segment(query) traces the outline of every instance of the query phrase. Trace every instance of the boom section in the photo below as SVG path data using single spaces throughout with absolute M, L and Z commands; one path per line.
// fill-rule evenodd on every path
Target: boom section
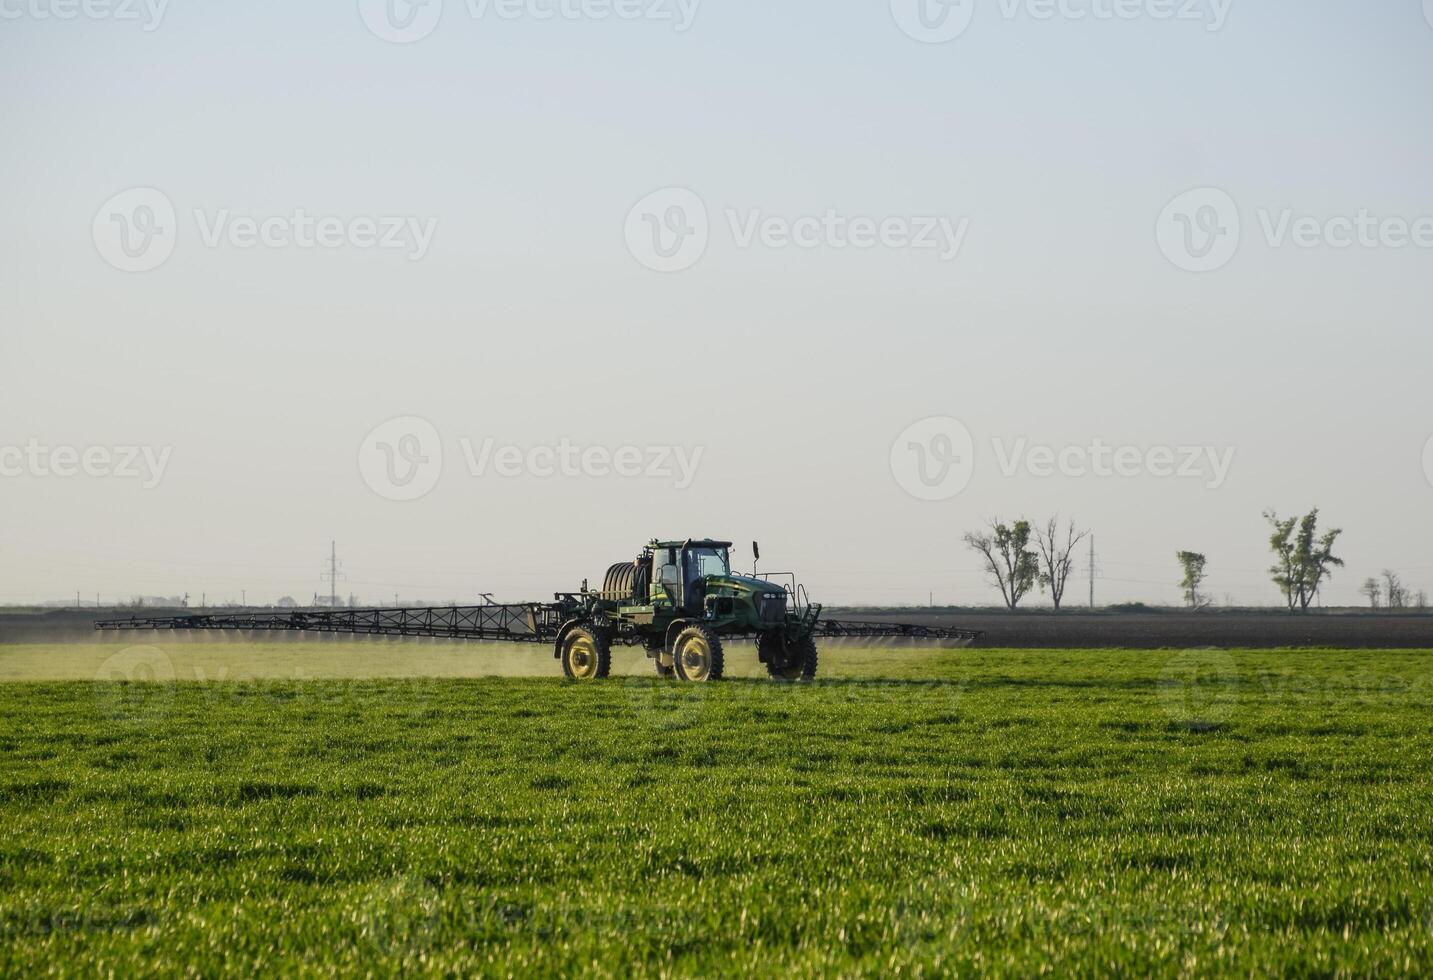
M 97 631 L 157 630 L 224 630 L 332 633 L 389 636 L 435 637 L 514 642 L 552 643 L 563 624 L 577 609 L 576 602 L 560 600 L 552 603 L 498 604 L 471 606 L 320 610 L 301 610 L 286 612 L 247 612 L 106 620 L 95 623 Z
M 856 622 L 819 620 L 814 627 L 813 636 L 826 637 L 892 638 L 950 640 L 966 645 L 974 644 L 984 635 L 983 631 L 977 631 L 919 625 L 871 622 Z

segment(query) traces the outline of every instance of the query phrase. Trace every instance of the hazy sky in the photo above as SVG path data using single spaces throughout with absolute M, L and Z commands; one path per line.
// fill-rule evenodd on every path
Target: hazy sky
M 1433 591 L 1433 401 L 1427 380 L 1433 359 L 1433 5 L 1413 0 L 1004 0 L 769 3 L 755 0 L 537 0 L 358 3 L 0 0 L 0 601 L 145 594 L 308 598 L 333 538 L 359 598 L 544 598 L 631 556 L 649 536 L 713 536 L 762 541 L 765 569 L 794 569 L 824 601 L 980 603 L 994 597 L 959 537 L 991 516 L 1072 514 L 1098 534 L 1100 600 L 1178 601 L 1176 550 L 1206 551 L 1216 597 L 1274 603 L 1261 510 L 1323 508 L 1348 560 L 1325 599 L 1354 603 L 1362 579 L 1388 566 Z

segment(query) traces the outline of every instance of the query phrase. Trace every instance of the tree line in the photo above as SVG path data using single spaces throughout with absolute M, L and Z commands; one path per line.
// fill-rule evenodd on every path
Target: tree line
M 1362 593 L 1368 597 L 1372 609 L 1386 608 L 1391 611 L 1410 607 L 1424 609 L 1428 607 L 1428 593 L 1420 589 L 1416 594 L 1404 584 L 1400 576 L 1392 570 L 1384 569 L 1380 578 L 1374 577 L 1367 578 L 1361 589 Z
M 1090 534 L 1071 520 L 1063 524 L 1057 514 L 1038 527 L 1023 519 L 1007 523 L 996 517 L 985 528 L 963 535 L 967 546 L 981 556 L 986 575 L 999 591 L 1006 609 L 1013 611 L 1036 589 L 1049 593 L 1056 611 L 1060 611 L 1074 563 L 1073 550 Z M 1319 511 L 1316 507 L 1303 517 L 1282 517 L 1272 509 L 1263 514 L 1271 529 L 1267 543 L 1275 559 L 1268 571 L 1290 613 L 1306 613 L 1319 598 L 1324 586 L 1345 563 L 1334 551 L 1343 529 L 1319 530 Z M 1388 609 L 1427 608 L 1427 592 L 1412 593 L 1395 573 L 1385 569 L 1382 579 L 1368 578 L 1361 589 L 1376 610 L 1385 602 Z M 1182 574 L 1180 585 L 1186 607 L 1195 610 L 1207 608 L 1212 600 L 1203 590 L 1209 561 L 1204 553 L 1180 550 L 1175 556 Z

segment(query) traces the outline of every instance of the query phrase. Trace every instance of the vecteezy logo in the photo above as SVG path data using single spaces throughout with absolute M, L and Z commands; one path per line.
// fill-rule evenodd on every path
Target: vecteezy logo
M 359 0 L 359 12 L 369 31 L 381 40 L 396 44 L 413 43 L 426 37 L 433 32 L 441 19 L 443 10 L 443 0 Z
M 129 724 L 146 724 L 157 720 L 167 711 L 175 693 L 174 683 L 177 676 L 173 662 L 163 650 L 152 646 L 132 646 L 112 655 L 103 662 L 95 674 L 95 692 L 100 712 L 111 721 Z
M 1168 260 L 1178 268 L 1191 272 L 1209 272 L 1223 267 L 1233 258 L 1239 247 L 1241 231 L 1238 208 L 1230 195 L 1217 188 L 1199 188 L 1181 194 L 1169 203 L 1161 213 L 1157 226 L 1157 237 L 1160 248 Z
M 402 877 L 379 882 L 361 892 L 355 908 L 356 923 L 361 938 L 370 950 L 381 955 L 402 957 L 406 953 L 421 953 L 430 947 L 441 923 L 442 900 L 438 892 L 421 879 Z
M 1175 654 L 1168 660 L 1160 674 L 1158 689 L 1161 704 L 1169 718 L 1178 726 L 1193 731 L 1207 731 L 1217 729 L 1229 716 L 1238 701 L 1239 674 L 1233 657 L 1225 651 L 1214 649 L 1192 649 Z
M 891 13 L 898 27 L 908 36 L 917 41 L 928 44 L 946 43 L 963 35 L 971 24 L 974 12 L 974 0 L 890 0 Z
M 967 427 L 957 419 L 946 417 L 933 417 L 916 422 L 901 433 L 892 446 L 890 454 L 891 471 L 897 483 L 911 496 L 923 501 L 939 501 L 951 499 L 963 491 L 969 483 L 974 471 L 974 441 Z
M 101 257 L 116 269 L 128 272 L 145 272 L 159 267 L 170 257 L 175 247 L 178 224 L 173 204 L 165 194 L 155 188 L 137 187 L 116 194 L 101 206 L 95 216 L 92 228 L 93 241 Z
M 419 499 L 433 490 L 442 474 L 442 443 L 436 428 L 424 418 L 402 417 L 385 422 L 371 431 L 360 446 L 358 460 L 360 472 L 367 485 L 379 496 L 392 501 L 410 501 Z
M 1430 436 L 1423 450 L 1422 462 L 1425 475 L 1430 485 L 1433 486 L 1433 436 Z
M 626 219 L 625 234 L 628 251 L 645 267 L 657 272 L 679 272 L 694 266 L 706 252 L 710 231 L 708 212 L 701 198 L 691 190 L 673 187 L 660 190 L 646 196 L 632 208 Z

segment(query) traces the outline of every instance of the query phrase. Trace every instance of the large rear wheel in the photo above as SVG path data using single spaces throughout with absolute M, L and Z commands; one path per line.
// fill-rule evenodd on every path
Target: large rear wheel
M 697 625 L 684 628 L 673 643 L 673 659 L 677 675 L 682 681 L 703 682 L 720 680 L 724 670 L 724 652 L 719 636 L 702 626 Z
M 775 679 L 789 681 L 809 681 L 815 677 L 818 665 L 818 651 L 813 637 L 807 636 L 798 640 L 788 641 L 783 632 L 775 631 L 760 635 L 758 641 L 760 658 L 766 665 L 770 676 Z
M 572 628 L 563 638 L 561 649 L 561 659 L 564 675 L 572 680 L 590 680 L 606 678 L 610 672 L 610 648 L 606 636 L 588 627 L 578 626 Z

